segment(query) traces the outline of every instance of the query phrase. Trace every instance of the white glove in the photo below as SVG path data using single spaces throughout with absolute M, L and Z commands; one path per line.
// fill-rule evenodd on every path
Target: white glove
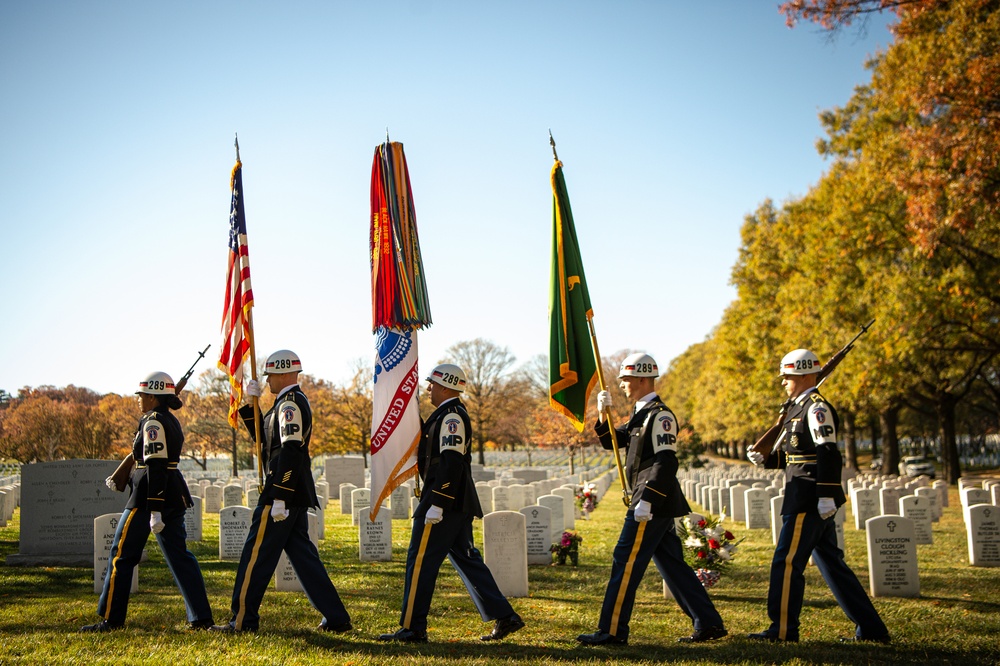
M 610 393 L 606 390 L 601 390 L 597 395 L 597 406 L 599 412 L 603 413 L 611 408 L 612 404 Z
M 817 507 L 821 518 L 824 520 L 833 516 L 837 511 L 837 507 L 834 500 L 831 498 L 823 497 L 825 498 L 819 498 Z
M 439 523 L 443 517 L 443 509 L 435 505 L 432 505 L 425 514 L 425 525 L 433 525 Z
M 647 500 L 640 500 L 634 511 L 634 519 L 639 522 L 647 522 L 652 519 L 651 505 Z
M 271 507 L 270 514 L 275 522 L 285 520 L 289 515 L 289 511 L 286 509 L 284 500 L 276 499 Z
M 256 380 L 251 379 L 247 381 L 245 391 L 245 395 L 252 397 L 261 397 L 262 393 L 260 385 Z
M 117 487 L 114 481 L 113 476 L 109 476 L 106 480 L 106 486 L 110 489 L 116 492 L 121 492 Z
M 763 454 L 757 451 L 753 450 L 747 450 L 747 459 L 756 466 L 761 466 L 764 462 L 764 458 Z
M 155 534 L 161 533 L 165 526 L 165 524 L 162 519 L 162 514 L 158 511 L 152 511 L 150 519 L 150 525 L 151 531 Z

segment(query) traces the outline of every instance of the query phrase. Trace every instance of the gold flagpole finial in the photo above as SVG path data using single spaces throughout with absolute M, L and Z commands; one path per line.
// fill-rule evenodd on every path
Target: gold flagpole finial
M 556 150 L 556 145 L 550 129 L 549 130 L 549 142 L 552 149 L 555 161 L 559 161 L 559 159 Z
M 235 141 L 234 143 L 236 151 L 236 158 L 239 163 L 240 159 L 239 149 L 238 138 L 238 133 L 236 133 L 235 136 Z

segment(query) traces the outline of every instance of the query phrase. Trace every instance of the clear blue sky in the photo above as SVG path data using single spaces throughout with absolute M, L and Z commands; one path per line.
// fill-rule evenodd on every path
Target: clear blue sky
M 732 2 L 188 2 L 166 3 L 38 1 L 0 3 L 0 217 L 3 287 L 0 333 L 0 388 L 74 384 L 105 392 L 131 393 L 145 373 L 162 369 L 178 377 L 208 342 L 213 364 L 219 348 L 234 132 L 240 136 L 259 356 L 285 346 L 300 353 L 305 371 L 334 382 L 347 379 L 352 361 L 373 356 L 368 253 L 369 183 L 373 150 L 386 135 L 405 144 L 435 325 L 420 335 L 422 370 L 429 370 L 453 343 L 482 336 L 509 348 L 521 363 L 547 351 L 551 209 L 549 128 L 554 133 L 573 205 L 602 353 L 628 348 L 649 350 L 662 366 L 709 334 L 736 293 L 729 284 L 743 218 L 765 200 L 802 196 L 829 166 L 815 153 L 821 111 L 847 102 L 855 86 L 870 80 L 863 62 L 891 40 L 881 18 L 863 36 L 847 33 L 832 41 L 809 25 L 787 29 L 774 1 Z

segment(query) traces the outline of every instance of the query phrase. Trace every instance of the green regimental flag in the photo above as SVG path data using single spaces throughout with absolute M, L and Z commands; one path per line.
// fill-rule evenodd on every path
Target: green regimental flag
M 569 200 L 562 171 L 562 163 L 556 159 L 551 174 L 553 197 L 553 217 L 550 316 L 550 403 L 552 407 L 569 418 L 578 431 L 583 431 L 589 394 L 597 381 L 596 361 L 588 321 L 593 315 Z

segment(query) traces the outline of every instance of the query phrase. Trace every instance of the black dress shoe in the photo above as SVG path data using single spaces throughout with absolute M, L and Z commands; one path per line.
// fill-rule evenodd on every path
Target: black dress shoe
M 406 643 L 427 643 L 427 631 L 402 628 L 394 633 L 386 633 L 378 636 L 378 640 L 383 641 L 390 641 Z
M 189 629 L 197 631 L 198 630 L 209 630 L 214 624 L 214 620 L 210 618 L 208 619 L 196 620 L 189 625 Z
M 249 628 L 237 629 L 233 623 L 229 623 L 222 625 L 212 625 L 209 629 L 210 631 L 224 633 L 256 633 L 257 629 L 255 628 Z
M 583 634 L 577 637 L 578 642 L 587 645 L 623 645 L 627 644 L 627 637 L 618 637 L 599 630 L 589 634 Z
M 679 638 L 677 642 L 688 643 L 693 643 L 702 642 L 722 638 L 728 635 L 728 631 L 722 627 L 715 626 L 693 631 L 692 635 Z
M 512 633 L 524 627 L 525 624 L 518 614 L 514 613 L 508 617 L 497 620 L 495 625 L 491 633 L 481 637 L 481 641 L 493 641 L 500 640 Z
M 774 642 L 797 642 L 797 639 L 779 639 L 777 636 L 766 631 L 756 633 L 747 634 L 748 639 L 757 641 Z
M 349 621 L 339 625 L 330 625 L 325 617 L 318 627 L 318 630 L 336 633 L 343 633 L 353 629 L 352 623 Z
M 107 621 L 102 619 L 96 623 L 84 626 L 80 628 L 80 632 L 104 632 L 116 630 L 123 628 L 123 625 L 119 624 L 112 624 Z
M 871 642 L 885 644 L 891 644 L 891 638 L 887 633 L 885 636 L 874 638 L 865 637 L 854 635 L 856 636 L 841 637 L 839 638 L 840 642 L 848 643 L 857 642 Z

